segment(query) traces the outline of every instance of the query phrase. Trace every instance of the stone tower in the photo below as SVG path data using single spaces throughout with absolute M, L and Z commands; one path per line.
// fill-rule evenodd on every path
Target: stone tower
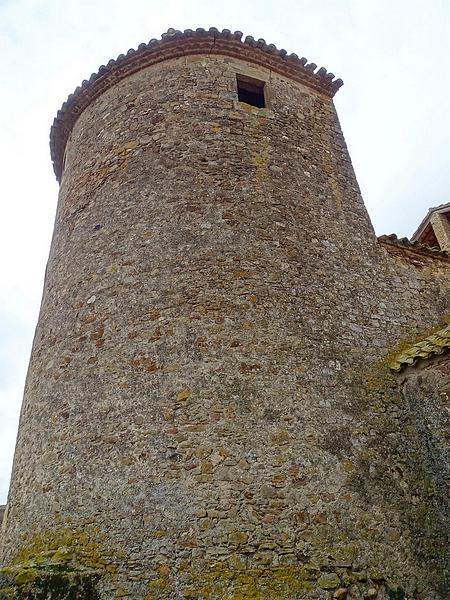
M 427 266 L 411 275 L 412 265 L 395 267 L 391 240 L 381 244 L 375 236 L 361 197 L 331 97 L 343 83 L 323 69 L 249 36 L 214 29 L 181 32 L 173 30 L 104 66 L 66 100 L 51 129 L 51 150 L 60 193 L 42 303 L 26 385 L 3 538 L 6 587 L 19 598 L 31 598 L 31 589 L 41 589 L 42 598 L 78 598 L 286 600 L 305 598 L 444 599 L 445 539 L 439 506 L 428 495 L 430 480 L 413 419 L 384 360 L 397 342 L 437 324 L 448 304 L 449 263 L 442 252 L 429 280 Z

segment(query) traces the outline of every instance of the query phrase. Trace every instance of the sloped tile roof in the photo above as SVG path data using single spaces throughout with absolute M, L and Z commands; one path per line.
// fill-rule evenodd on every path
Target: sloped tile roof
M 427 359 L 433 356 L 442 354 L 450 349 L 450 324 L 442 329 L 437 331 L 421 341 L 413 345 L 396 356 L 393 361 L 389 364 L 390 369 L 396 372 L 400 372 L 403 368 L 413 365 L 422 359 Z
M 378 237 L 379 242 L 392 245 L 399 248 L 403 248 L 436 257 L 446 258 L 450 258 L 450 252 L 445 251 L 422 244 L 418 241 L 410 240 L 406 237 L 402 238 L 398 238 L 396 234 L 390 234 L 388 235 L 383 235 Z
M 414 241 L 418 239 L 425 228 L 430 221 L 432 214 L 436 212 L 450 212 L 450 203 L 446 203 L 433 207 L 429 208 L 428 212 L 417 229 L 414 233 L 411 238 Z

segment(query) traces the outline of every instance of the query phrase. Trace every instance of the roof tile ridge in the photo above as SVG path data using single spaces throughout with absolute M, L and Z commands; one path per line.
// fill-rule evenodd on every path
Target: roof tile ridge
M 233 41 L 249 47 L 253 47 L 258 52 L 262 52 L 279 58 L 286 63 L 286 68 L 291 62 L 303 75 L 305 84 L 323 92 L 332 97 L 343 84 L 342 78 L 335 79 L 334 74 L 322 67 L 316 71 L 317 66 L 314 62 L 309 63 L 305 57 L 300 58 L 294 53 L 289 54 L 283 49 L 279 50 L 274 44 L 267 44 L 263 38 L 256 39 L 249 35 L 242 40 L 243 34 L 240 30 L 233 33 L 228 29 L 219 30 L 213 26 L 208 29 L 203 28 L 179 30 L 171 28 L 161 35 L 161 39 L 152 38 L 148 43 L 141 43 L 136 49 L 130 48 L 126 54 L 119 54 L 116 59 L 109 60 L 107 64 L 102 66 L 71 93 L 58 111 L 51 128 L 50 137 L 50 145 L 55 174 L 59 181 L 62 170 L 62 157 L 67 139 L 68 132 L 73 126 L 78 117 L 90 102 L 107 89 L 108 83 L 102 89 L 102 77 L 107 82 L 110 75 L 113 80 L 115 75 L 118 80 L 128 75 L 124 73 L 125 66 L 130 65 L 130 74 L 134 72 L 131 66 L 139 56 L 143 57 L 155 50 L 178 40 L 196 39 L 200 40 L 210 38 L 214 40 L 211 49 L 215 46 L 215 40 Z M 117 72 L 121 67 L 124 71 Z M 182 48 L 178 50 L 183 54 Z
M 398 353 L 395 357 L 389 364 L 389 369 L 398 373 L 408 366 L 413 366 L 420 360 L 427 360 L 432 357 L 442 355 L 450 350 L 450 324 L 446 324 L 424 338 L 412 344 Z
M 411 240 L 406 237 L 400 238 L 394 233 L 392 234 L 384 234 L 377 237 L 379 242 L 385 242 L 390 243 L 394 245 L 407 248 L 413 251 L 417 251 L 422 253 L 426 253 L 432 256 L 444 258 L 450 258 L 450 252 L 431 247 L 427 245 L 421 243 L 415 240 Z

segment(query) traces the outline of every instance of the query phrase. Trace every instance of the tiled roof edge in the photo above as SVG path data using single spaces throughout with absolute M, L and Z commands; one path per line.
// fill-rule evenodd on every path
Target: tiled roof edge
M 440 212 L 446 209 L 450 210 L 450 203 L 444 203 L 437 206 L 429 208 L 428 212 L 416 230 L 411 237 L 412 241 L 416 240 L 421 234 L 430 221 L 432 215 L 436 212 Z
M 51 128 L 50 137 L 51 156 L 56 177 L 60 182 L 63 158 L 66 143 L 71 130 L 78 117 L 91 102 L 120 80 L 148 66 L 164 60 L 194 54 L 218 54 L 238 58 L 264 66 L 320 92 L 332 97 L 343 84 L 342 79 L 337 79 L 323 67 L 317 70 L 317 65 L 293 53 L 288 55 L 285 49 L 277 49 L 275 45 L 266 43 L 263 39 L 256 39 L 249 35 L 242 40 L 243 34 L 239 30 L 233 33 L 227 29 L 220 31 L 214 27 L 207 30 L 201 28 L 194 30 L 189 29 L 182 31 L 170 29 L 162 35 L 160 40 L 153 39 L 138 46 L 137 50 L 132 49 L 103 65 L 77 88 L 69 97 L 58 112 Z
M 430 335 L 421 341 L 404 350 L 393 359 L 389 365 L 390 369 L 395 372 L 401 372 L 405 367 L 414 365 L 421 360 L 425 360 L 449 351 L 450 347 L 450 325 L 447 326 Z
M 405 237 L 400 239 L 394 234 L 389 235 L 382 235 L 377 238 L 379 242 L 398 247 L 401 249 L 405 249 L 428 255 L 434 258 L 439 258 L 450 259 L 450 252 L 441 250 L 424 245 L 417 241 L 412 241 Z

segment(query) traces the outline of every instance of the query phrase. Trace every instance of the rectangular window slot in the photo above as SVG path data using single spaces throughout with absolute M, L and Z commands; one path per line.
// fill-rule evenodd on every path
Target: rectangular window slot
M 260 108 L 265 108 L 264 82 L 253 78 L 237 75 L 237 81 L 238 101 Z

